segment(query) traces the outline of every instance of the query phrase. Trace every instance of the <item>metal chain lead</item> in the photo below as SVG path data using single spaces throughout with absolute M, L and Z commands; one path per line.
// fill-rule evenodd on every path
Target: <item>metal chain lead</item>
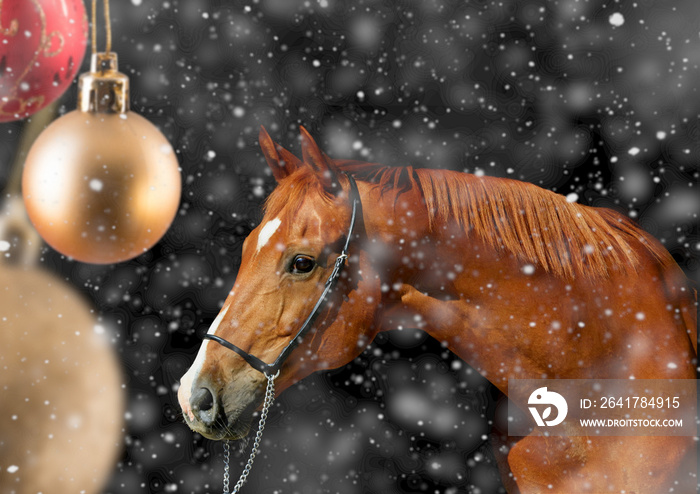
M 223 488 L 223 494 L 229 494 L 230 469 L 230 443 L 227 439 L 224 443 L 224 465 Z
M 267 384 L 263 407 L 261 411 L 258 429 L 254 440 L 252 449 L 246 465 L 238 481 L 234 487 L 232 493 L 229 493 L 229 474 L 230 446 L 229 441 L 225 441 L 224 446 L 224 475 L 223 494 L 237 494 L 245 483 L 253 465 L 254 460 L 258 452 L 269 409 L 273 403 L 274 399 L 274 382 L 281 372 L 278 370 L 276 374 L 272 375 L 265 374 L 267 380 Z

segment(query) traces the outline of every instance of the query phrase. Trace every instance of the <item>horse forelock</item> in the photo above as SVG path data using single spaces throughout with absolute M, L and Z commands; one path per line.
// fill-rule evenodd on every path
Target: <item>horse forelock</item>
M 587 277 L 604 277 L 615 271 L 634 271 L 639 263 L 639 252 L 644 249 L 664 265 L 672 263 L 672 258 L 653 238 L 624 216 L 608 209 L 594 208 L 568 201 L 565 197 L 529 183 L 503 178 L 481 176 L 449 170 L 397 167 L 347 160 L 334 160 L 335 167 L 340 171 L 351 173 L 357 180 L 374 184 L 385 194 L 394 194 L 395 199 L 404 190 L 418 190 L 422 195 L 428 213 L 429 231 L 433 231 L 449 222 L 456 222 L 467 235 L 475 235 L 494 248 L 511 253 L 521 260 L 535 264 L 556 275 L 568 278 L 578 274 Z M 333 201 L 309 167 L 302 167 L 280 183 L 266 203 L 266 211 L 275 216 L 285 209 L 292 212 L 298 211 L 307 195 L 312 192 L 320 194 L 329 204 Z
M 303 167 L 287 177 L 280 181 L 278 185 L 268 197 L 264 205 L 264 210 L 265 214 L 271 217 L 277 217 L 284 213 L 294 215 L 298 212 L 305 200 L 312 194 L 316 194 L 329 204 L 332 204 L 332 196 L 325 191 L 322 185 L 316 176 L 314 171 Z

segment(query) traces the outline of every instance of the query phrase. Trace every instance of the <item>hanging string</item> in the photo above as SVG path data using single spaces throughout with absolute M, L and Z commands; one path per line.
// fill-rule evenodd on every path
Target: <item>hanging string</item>
M 105 24 L 106 36 L 106 46 L 105 50 L 107 54 L 111 52 L 112 40 L 109 0 L 103 0 Z M 91 35 L 92 53 L 94 55 L 97 51 L 97 0 L 92 0 L 92 11 L 91 15 L 92 23 Z
M 109 53 L 111 52 L 111 26 L 110 15 L 109 0 L 104 0 L 104 13 L 106 28 L 106 52 Z

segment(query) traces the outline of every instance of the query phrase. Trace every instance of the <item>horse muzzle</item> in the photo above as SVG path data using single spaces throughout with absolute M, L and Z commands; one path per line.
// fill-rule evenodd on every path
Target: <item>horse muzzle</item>
M 248 435 L 256 412 L 262 404 L 264 396 L 264 382 L 259 380 L 252 382 L 246 383 L 239 380 L 220 389 L 208 383 L 197 380 L 187 387 L 183 377 L 183 383 L 178 391 L 178 399 L 187 425 L 194 431 L 209 439 L 216 440 L 231 440 L 242 439 Z

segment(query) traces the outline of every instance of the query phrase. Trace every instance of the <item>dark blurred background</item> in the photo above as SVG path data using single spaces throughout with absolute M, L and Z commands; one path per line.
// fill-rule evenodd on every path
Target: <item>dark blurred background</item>
M 222 445 L 202 439 L 183 424 L 176 398 L 178 380 L 192 362 L 204 333 L 216 315 L 236 277 L 243 239 L 261 218 L 261 204 L 275 185 L 257 145 L 258 126 L 264 125 L 275 140 L 298 154 L 298 125 L 304 125 L 331 157 L 457 170 L 525 180 L 565 195 L 575 193 L 579 203 L 613 208 L 635 219 L 664 244 L 690 277 L 698 281 L 700 244 L 697 226 L 700 197 L 697 186 L 700 146 L 700 4 L 697 0 L 620 2 L 608 0 L 391 1 L 287 0 L 124 0 L 112 3 L 112 29 L 121 71 L 131 77 L 132 108 L 157 125 L 175 147 L 182 169 L 184 195 L 174 225 L 156 247 L 133 261 L 103 267 L 72 262 L 46 247 L 41 265 L 65 278 L 90 299 L 111 335 L 123 367 L 129 397 L 123 455 L 104 493 L 221 492 Z M 362 356 L 346 368 L 312 376 L 284 393 L 271 410 L 261 452 L 245 492 L 310 493 L 499 492 L 499 478 L 487 438 L 498 394 L 483 378 L 423 333 L 409 330 L 381 335 Z M 12 163 L 24 122 L 0 125 L 0 164 Z M 75 109 L 75 83 L 61 101 L 61 114 Z M 234 456 L 232 477 L 237 477 L 248 450 Z M 0 166 L 0 186 L 8 179 L 9 165 Z

